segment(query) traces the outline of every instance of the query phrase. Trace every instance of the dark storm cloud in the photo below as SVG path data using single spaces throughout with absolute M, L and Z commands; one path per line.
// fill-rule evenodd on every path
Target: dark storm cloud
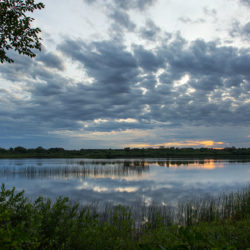
M 136 9 L 143 10 L 152 5 L 157 1 L 155 0 L 126 0 L 128 1 L 120 0 L 115 0 L 112 2 L 114 2 L 116 6 L 121 8 L 124 9 Z
M 247 24 L 241 25 L 238 21 L 234 21 L 232 25 L 232 27 L 229 33 L 232 37 L 240 37 L 244 40 L 248 40 L 249 42 L 250 38 L 250 22 L 246 23 Z
M 87 71 L 89 76 L 93 77 L 97 83 L 92 88 L 98 87 L 102 88 L 105 93 L 109 92 L 110 94 L 121 93 L 126 93 L 130 92 L 130 85 L 134 83 L 138 74 L 137 62 L 133 55 L 129 52 L 126 49 L 123 45 L 114 43 L 111 41 L 94 42 L 90 44 L 87 44 L 83 42 L 78 42 L 71 40 L 66 40 L 59 48 L 64 54 L 79 62 Z
M 38 55 L 37 60 L 38 61 L 42 62 L 46 67 L 54 68 L 60 70 L 64 70 L 64 65 L 62 59 L 61 59 L 56 55 L 50 52 L 46 52 L 48 53 L 42 53 Z
M 114 9 L 109 15 L 110 18 L 114 21 L 116 25 L 118 25 L 123 28 L 127 29 L 129 31 L 133 31 L 136 27 L 136 26 L 130 19 L 129 15 L 125 12 L 121 10 L 117 9 Z
M 180 36 L 169 43 L 158 48 L 154 53 L 140 46 L 133 46 L 133 54 L 126 51 L 124 47 L 112 44 L 105 41 L 98 43 L 92 43 L 93 53 L 88 45 L 82 43 L 80 48 L 68 41 L 60 47 L 62 51 L 81 63 L 88 73 L 96 81 L 91 88 L 95 97 L 102 97 L 102 107 L 106 107 L 101 117 L 115 118 L 117 116 L 121 118 L 121 114 L 127 117 L 144 119 L 148 121 L 155 120 L 173 123 L 189 122 L 193 124 L 208 124 L 229 123 L 235 124 L 248 121 L 244 112 L 238 112 L 245 109 L 250 104 L 244 104 L 248 97 L 243 94 L 233 102 L 227 89 L 230 84 L 232 93 L 244 93 L 249 84 L 249 75 L 248 68 L 250 64 L 249 55 L 245 51 L 241 51 L 233 47 L 221 47 L 215 43 L 198 40 L 188 45 Z M 189 81 L 183 86 L 175 87 L 174 82 L 182 78 L 185 74 L 189 74 Z M 160 68 L 164 71 L 159 77 L 161 84 L 156 88 L 157 77 L 150 72 L 155 72 Z M 139 90 L 140 86 L 146 88 L 147 92 L 143 94 Z M 229 98 L 222 99 L 225 93 L 229 94 Z M 143 77 L 139 73 L 138 68 L 142 69 Z M 123 71 L 128 77 L 121 77 Z M 191 87 L 194 92 L 188 93 Z
M 154 127 L 152 126 L 154 125 L 145 123 L 137 122 L 130 122 L 112 121 L 109 121 L 101 123 L 96 123 L 92 124 L 88 127 L 85 128 L 85 131 L 92 131 L 99 132 L 97 131 L 104 132 L 109 132 L 118 130 L 119 131 L 123 131 L 129 129 L 148 129 Z
M 27 74 L 27 72 L 31 73 L 32 69 L 32 59 L 30 58 L 19 55 L 20 56 L 16 56 L 15 53 L 10 53 L 11 58 L 15 58 L 15 63 L 10 66 L 9 64 L 4 64 L 0 65 L 0 72 L 4 78 L 10 81 L 20 81 L 23 77 L 23 76 Z
M 248 95 L 244 89 L 249 87 L 249 78 L 250 74 L 248 69 L 250 65 L 249 56 L 249 51 L 241 51 L 233 47 L 223 47 L 219 46 L 215 43 L 207 43 L 199 39 L 188 45 L 179 38 L 166 46 L 160 47 L 159 54 L 165 58 L 166 66 L 160 78 L 162 84 L 156 88 L 154 86 L 142 97 L 147 100 L 156 100 L 150 106 L 151 111 L 144 115 L 144 116 L 163 121 L 178 121 L 178 124 L 189 121 L 194 124 L 216 124 L 221 123 L 236 124 L 244 120 L 249 123 L 249 119 L 245 117 L 247 110 L 245 107 L 249 107 L 248 101 Z M 187 74 L 190 76 L 187 83 L 174 89 L 172 83 Z M 228 87 L 229 83 L 232 91 L 241 92 L 241 97 L 232 101 Z M 228 99 L 222 97 L 228 94 Z M 190 87 L 193 92 L 189 93 Z M 234 105 L 238 106 L 235 109 Z
M 11 56 L 15 59 L 15 63 L 10 65 L 6 64 L 1 65 L 0 69 L 0 73 L 4 76 L 4 78 L 10 81 L 16 82 L 27 81 L 27 79 L 31 80 L 33 81 L 38 79 L 42 79 L 46 81 L 49 81 L 59 75 L 54 75 L 54 72 L 49 70 L 52 69 L 52 70 L 56 68 L 60 70 L 62 63 L 58 63 L 59 59 L 57 60 L 53 67 L 49 64 L 53 61 L 55 62 L 55 60 L 51 60 L 47 65 L 48 58 L 42 54 L 40 56 L 39 52 L 37 56 L 34 60 L 28 57 L 20 55 L 16 55 L 14 54 Z M 40 62 L 42 57 L 43 62 L 44 60 L 43 65 L 42 65 L 37 62 Z
M 245 34 L 249 39 L 250 37 L 250 22 L 249 22 L 244 25 L 242 30 L 243 34 Z
M 141 37 L 148 40 L 154 41 L 157 37 L 158 35 L 161 31 L 161 29 L 157 26 L 155 24 L 152 20 L 148 19 L 146 22 L 146 23 L 145 27 L 141 28 L 139 31 Z
M 197 40 L 189 43 L 179 35 L 167 40 L 162 40 L 154 50 L 150 50 L 140 45 L 134 45 L 129 49 L 124 45 L 114 40 L 110 40 L 87 43 L 81 40 L 66 39 L 57 47 L 62 54 L 78 64 L 78 68 L 86 73 L 92 80 L 91 84 L 83 80 L 77 83 L 72 79 L 64 77 L 59 71 L 60 67 L 48 67 L 47 61 L 54 61 L 44 58 L 41 65 L 41 54 L 34 60 L 16 55 L 15 64 L 5 64 L 0 66 L 2 81 L 8 80 L 24 86 L 22 95 L 2 87 L 0 91 L 0 136 L 7 135 L 16 136 L 48 134 L 48 131 L 58 131 L 62 130 L 89 133 L 93 131 L 119 131 L 128 129 L 169 128 L 180 128 L 184 126 L 225 126 L 246 126 L 250 124 L 250 106 L 249 101 L 250 81 L 250 49 L 241 50 L 235 47 L 222 46 L 214 42 L 206 42 L 202 40 Z M 129 119 L 137 119 L 137 122 L 128 122 L 118 119 Z M 93 122 L 97 119 L 104 119 L 108 121 L 101 123 Z
M 221 46 L 214 42 L 206 42 L 202 40 L 196 40 L 187 46 L 185 42 L 178 39 L 166 47 L 160 48 L 160 55 L 165 56 L 165 59 L 171 68 L 170 73 L 189 73 L 194 76 L 202 76 L 211 75 L 221 77 L 231 77 L 238 74 L 249 75 L 250 73 L 247 69 L 250 63 L 249 59 L 250 53 L 249 55 L 250 50 L 240 50 L 234 47 L 226 46 Z
M 250 0 L 240 0 L 241 3 L 245 5 L 250 7 Z
M 205 21 L 205 19 L 201 18 L 194 20 L 190 19 L 192 18 L 186 17 L 180 17 L 178 20 L 183 23 L 188 24 L 193 24 L 204 23 Z
M 134 10 L 143 11 L 154 4 L 157 0 L 129 0 L 125 1 L 121 0 L 112 0 L 108 1 L 98 0 L 83 0 L 88 4 L 92 4 L 96 3 L 104 7 L 107 16 L 112 22 L 109 29 L 109 35 L 117 40 L 123 40 L 124 33 L 124 29 L 131 32 L 136 30 L 136 25 L 131 19 L 129 13 L 130 10 Z M 154 28 L 156 27 L 150 27 L 152 28 L 150 29 Z
M 136 61 L 130 53 L 126 51 L 124 47 L 106 42 L 89 45 L 69 41 L 62 46 L 64 53 L 70 54 L 74 60 L 79 60 L 80 63 L 86 67 L 88 71 L 88 75 L 94 77 L 95 81 L 93 85 L 88 86 L 83 83 L 71 86 L 69 80 L 54 72 L 50 72 L 47 68 L 41 66 L 34 61 L 23 64 L 17 60 L 16 64 L 11 67 L 4 65 L 1 68 L 5 79 L 19 81 L 26 79 L 27 87 L 27 92 L 31 94 L 31 99 L 22 101 L 10 95 L 6 96 L 6 90 L 2 91 L 5 97 L 2 101 L 2 109 L 6 106 L 10 108 L 9 102 L 13 106 L 8 115 L 10 119 L 6 119 L 6 115 L 3 113 L 2 131 L 7 130 L 10 135 L 13 128 L 10 124 L 14 125 L 13 120 L 21 126 L 18 131 L 22 134 L 41 132 L 41 131 L 62 129 L 75 130 L 79 129 L 78 121 L 86 121 L 104 117 L 127 118 L 134 115 L 132 108 L 135 102 L 131 102 L 131 98 L 139 96 L 139 91 L 132 90 L 131 86 L 134 82 L 139 72 L 136 65 Z M 22 72 L 13 79 L 13 73 Z M 90 46 L 97 51 L 95 52 L 91 51 Z M 125 123 L 120 126 L 125 128 Z M 27 78 L 33 78 L 27 81 Z M 33 129 L 28 128 L 33 127 Z
M 138 66 L 142 67 L 145 71 L 156 71 L 164 65 L 164 59 L 159 55 L 154 54 L 152 51 L 147 50 L 142 47 L 144 46 L 134 46 L 134 50 L 133 48 L 135 58 L 137 59 L 138 65 Z
M 84 0 L 86 3 L 91 4 L 98 2 L 101 3 L 107 4 L 111 4 L 116 7 L 125 10 L 136 9 L 141 10 L 141 11 L 146 9 L 148 7 L 154 4 L 157 0 L 125 0 L 127 1 L 121 0 L 112 0 L 108 1 L 102 0 Z

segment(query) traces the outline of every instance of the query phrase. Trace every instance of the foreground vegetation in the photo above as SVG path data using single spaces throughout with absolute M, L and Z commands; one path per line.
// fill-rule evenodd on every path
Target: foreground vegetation
M 222 149 L 204 148 L 177 148 L 173 147 L 167 148 L 162 147 L 160 148 L 135 148 L 113 149 L 89 149 L 71 150 L 67 150 L 63 148 L 51 148 L 47 149 L 40 147 L 27 149 L 21 146 L 17 147 L 8 149 L 0 148 L 0 158 L 87 158 L 98 159 L 121 158 L 156 158 L 179 157 L 216 157 L 220 158 L 233 157 L 238 157 L 242 158 L 246 157 L 250 157 L 250 148 L 239 148 L 231 147 Z
M 39 198 L 33 202 L 28 201 L 23 192 L 16 193 L 15 188 L 8 190 L 2 185 L 0 196 L 0 243 L 1 249 L 210 249 L 214 248 L 237 249 L 245 249 L 250 246 L 250 187 L 240 192 L 204 200 L 189 202 L 181 205 L 176 209 L 163 206 L 144 206 L 136 209 L 129 207 L 118 206 L 114 207 L 107 207 L 98 212 L 98 207 L 90 206 L 81 207 L 77 204 L 70 203 L 69 199 L 60 197 L 54 202 L 48 199 Z

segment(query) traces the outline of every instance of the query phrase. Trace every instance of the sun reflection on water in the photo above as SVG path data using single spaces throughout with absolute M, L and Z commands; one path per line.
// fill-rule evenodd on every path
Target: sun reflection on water
M 224 167 L 224 163 L 221 161 L 216 161 L 213 159 L 206 159 L 202 162 L 197 162 L 186 164 L 182 164 L 170 163 L 169 166 L 171 168 L 175 168 L 186 167 L 184 168 L 190 170 L 195 169 L 199 169 L 212 170 L 218 168 L 222 168 Z

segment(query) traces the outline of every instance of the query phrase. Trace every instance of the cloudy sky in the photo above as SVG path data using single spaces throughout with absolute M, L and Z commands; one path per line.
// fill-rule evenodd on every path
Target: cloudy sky
M 242 147 L 250 147 L 250 22 L 249 18 L 250 4 L 249 0 L 105 0 L 44 0 L 45 9 L 34 12 L 34 25 L 42 28 L 43 47 L 42 52 L 37 52 L 37 57 L 33 59 L 10 52 L 9 56 L 15 60 L 14 64 L 5 63 L 0 65 L 0 147 L 12 147 L 20 145 L 27 147 L 63 147 L 68 149 L 91 148 L 154 147 L 160 146 L 197 147 L 212 147 L 219 148 L 231 146 Z

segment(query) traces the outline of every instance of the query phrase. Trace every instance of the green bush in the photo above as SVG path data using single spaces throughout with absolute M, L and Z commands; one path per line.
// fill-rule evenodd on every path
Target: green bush
M 170 222 L 170 216 L 165 214 L 169 210 L 155 207 L 148 208 L 148 221 L 140 224 L 133 216 L 133 210 L 129 207 L 120 206 L 110 207 L 104 219 L 101 212 L 97 213 L 95 208 L 87 206 L 80 208 L 79 204 L 71 204 L 68 198 L 59 197 L 55 202 L 40 197 L 32 203 L 24 196 L 24 192 L 15 193 L 15 187 L 8 191 L 3 183 L 0 194 L 0 249 L 103 249 L 210 249 L 214 248 L 225 249 L 245 249 L 250 246 L 250 192 L 249 188 L 242 192 L 228 195 L 223 195 L 219 198 L 201 202 L 183 204 L 175 214 L 184 214 L 184 222 L 179 219 L 179 223 Z

